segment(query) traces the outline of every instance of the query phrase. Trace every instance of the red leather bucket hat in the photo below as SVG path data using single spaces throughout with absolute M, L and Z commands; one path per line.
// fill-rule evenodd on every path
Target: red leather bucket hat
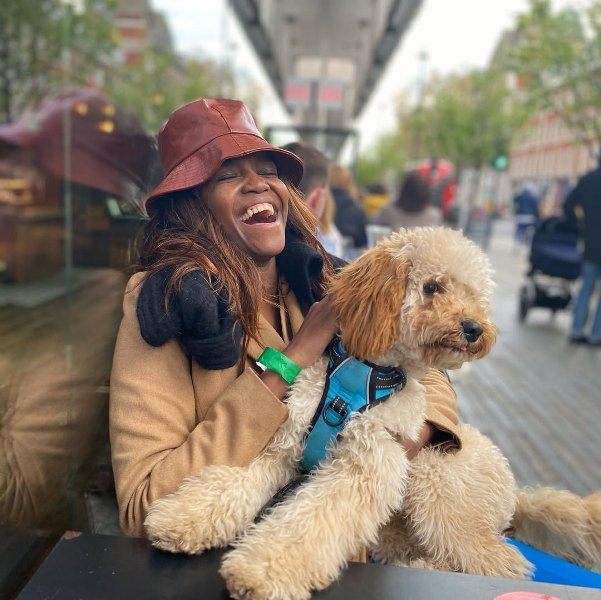
M 262 137 L 248 108 L 242 101 L 227 99 L 199 99 L 176 109 L 159 131 L 158 140 L 159 152 L 165 175 L 161 182 L 146 199 L 147 213 L 152 214 L 154 201 L 161 195 L 198 186 L 210 180 L 225 160 L 263 151 L 270 152 L 281 177 L 298 187 L 303 174 L 303 163 L 295 154 L 271 145 Z

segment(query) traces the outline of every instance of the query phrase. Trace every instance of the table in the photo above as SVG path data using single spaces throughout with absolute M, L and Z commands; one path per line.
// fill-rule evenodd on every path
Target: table
M 222 600 L 228 597 L 224 585 L 217 572 L 222 551 L 212 551 L 200 556 L 175 555 L 154 550 L 147 540 L 82 533 L 59 541 L 19 594 L 17 600 L 70 599 L 96 600 L 171 599 L 185 600 L 189 599 Z M 369 565 L 352 563 L 341 579 L 327 589 L 314 595 L 318 600 L 337 600 L 370 599 L 431 600 L 436 597 L 463 600 L 492 600 L 503 593 L 511 591 L 527 591 L 545 593 L 562 600 L 601 600 L 601 590 L 543 584 L 379 565 Z
M 28 580 L 43 561 L 48 553 L 58 541 L 58 536 L 34 531 L 0 529 L 0 599 L 12 598 L 22 586 L 23 582 Z

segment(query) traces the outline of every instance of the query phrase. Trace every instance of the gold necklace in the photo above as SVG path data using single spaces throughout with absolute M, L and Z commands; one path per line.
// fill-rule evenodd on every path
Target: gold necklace
M 277 285 L 277 290 L 275 294 L 269 294 L 263 293 L 263 300 L 272 307 L 279 308 L 283 301 L 283 296 L 281 278 L 278 278 Z

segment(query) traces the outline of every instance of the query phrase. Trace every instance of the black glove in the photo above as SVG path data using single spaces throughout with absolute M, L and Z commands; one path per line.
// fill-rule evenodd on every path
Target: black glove
M 242 328 L 235 315 L 230 312 L 226 291 L 216 292 L 200 271 L 195 271 L 184 276 L 180 290 L 172 293 L 169 302 L 169 310 L 165 311 L 165 296 L 168 283 L 173 272 L 173 268 L 167 267 L 149 276 L 144 283 L 137 303 L 137 314 L 143 339 L 152 346 L 159 347 L 174 338 L 178 339 L 190 355 L 204 368 L 213 370 L 229 368 L 239 362 L 241 353 Z

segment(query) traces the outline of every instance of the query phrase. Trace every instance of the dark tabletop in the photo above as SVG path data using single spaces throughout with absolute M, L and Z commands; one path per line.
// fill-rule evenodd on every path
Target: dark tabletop
M 148 599 L 224 599 L 228 597 L 217 569 L 222 552 L 214 551 L 198 556 L 174 555 L 154 550 L 146 540 L 122 537 L 87 534 L 78 534 L 71 539 L 64 538 L 59 541 L 18 596 L 18 600 L 60 599 L 111 600 L 143 598 Z M 527 591 L 545 593 L 560 600 L 601 600 L 601 590 L 561 586 L 376 565 L 368 565 L 352 563 L 339 581 L 326 590 L 313 596 L 320 599 L 391 599 L 428 600 L 443 598 L 466 600 L 492 600 L 503 593 L 513 591 Z
M 58 540 L 60 536 L 46 533 L 20 530 L 10 530 L 0 529 L 0 599 L 13 598 L 19 589 L 23 587 L 23 582 L 28 580 L 39 567 Z

